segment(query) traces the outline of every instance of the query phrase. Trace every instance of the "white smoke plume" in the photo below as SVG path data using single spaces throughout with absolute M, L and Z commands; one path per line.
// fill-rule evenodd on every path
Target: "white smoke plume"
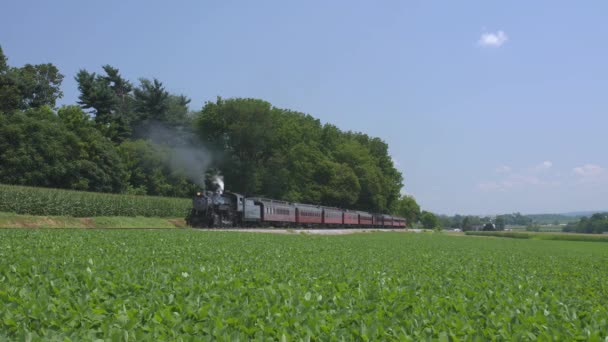
M 214 160 L 213 154 L 190 132 L 186 130 L 178 128 L 169 128 L 159 123 L 155 123 L 148 126 L 144 136 L 154 143 L 162 146 L 168 149 L 168 165 L 174 173 L 178 174 L 199 185 L 203 190 L 205 187 L 205 175 Z M 223 189 L 223 176 L 222 178 L 222 191 Z
M 216 191 L 220 194 L 222 194 L 224 191 L 224 179 L 222 175 L 217 172 L 212 178 L 212 182 L 217 186 L 217 190 Z

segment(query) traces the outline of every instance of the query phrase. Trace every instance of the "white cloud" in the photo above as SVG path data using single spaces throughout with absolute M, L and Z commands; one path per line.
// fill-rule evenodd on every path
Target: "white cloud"
M 506 33 L 501 30 L 498 31 L 494 33 L 483 33 L 479 39 L 478 44 L 482 46 L 495 47 L 499 47 L 503 45 L 509 39 Z
M 550 169 L 553 165 L 554 164 L 550 161 L 545 161 L 535 167 L 535 170 L 541 171 L 539 170 L 545 170 Z
M 573 172 L 577 177 L 577 184 L 586 184 L 596 186 L 602 186 L 608 185 L 608 171 L 607 169 L 595 164 L 585 164 L 578 167 L 573 168 Z
M 511 167 L 504 165 L 497 167 L 495 171 L 498 173 L 508 173 L 512 171 Z
M 560 182 L 554 174 L 548 174 L 547 171 L 553 167 L 553 163 L 550 161 L 545 161 L 532 167 L 529 167 L 522 170 L 514 171 L 509 166 L 500 166 L 495 171 L 500 174 L 502 179 L 493 181 L 484 181 L 477 184 L 477 188 L 482 191 L 505 191 L 516 188 L 520 188 L 528 186 L 556 186 L 560 185 Z
M 585 165 L 573 168 L 574 173 L 581 177 L 595 177 L 603 175 L 606 171 L 605 169 L 600 166 L 593 164 L 585 164 Z

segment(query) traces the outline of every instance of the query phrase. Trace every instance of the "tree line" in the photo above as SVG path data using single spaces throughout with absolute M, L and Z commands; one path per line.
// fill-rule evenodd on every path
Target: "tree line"
M 140 79 L 135 83 L 124 78 L 117 67 L 106 65 L 97 71 L 80 70 L 76 76 L 79 94 L 77 103 L 57 108 L 57 100 L 62 97 L 61 84 L 64 77 L 52 63 L 11 67 L 0 46 L 0 183 L 118 193 L 187 197 L 204 185 L 205 173 L 222 173 L 227 187 L 231 191 L 286 200 L 378 212 L 399 214 L 414 222 L 420 213 L 420 208 L 413 197 L 399 195 L 404 183 L 402 175 L 395 167 L 383 140 L 358 132 L 345 131 L 306 114 L 276 107 L 264 100 L 244 98 L 217 99 L 205 103 L 201 110 L 191 110 L 189 97 L 169 92 L 159 79 Z
M 462 215 L 458 214 L 452 216 L 444 215 L 439 215 L 437 218 L 437 223 L 440 227 L 449 228 L 460 229 L 464 231 L 477 230 L 504 230 L 508 226 L 528 226 L 535 222 L 531 217 L 517 212 L 518 213 L 505 214 L 493 216 Z
M 565 232 L 583 233 L 594 234 L 600 234 L 608 232 L 608 213 L 596 213 L 588 217 L 581 217 L 578 222 L 572 222 L 566 225 L 563 230 Z

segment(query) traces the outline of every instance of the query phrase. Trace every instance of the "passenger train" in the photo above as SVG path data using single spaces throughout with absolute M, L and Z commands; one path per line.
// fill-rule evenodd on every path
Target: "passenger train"
M 221 227 L 291 227 L 314 228 L 405 228 L 407 222 L 404 218 L 396 216 L 307 204 L 289 202 L 258 197 L 248 197 L 235 193 L 227 192 L 223 193 L 206 191 L 196 192 L 193 201 L 193 205 L 186 219 L 187 223 L 193 227 L 206 227 L 210 228 Z

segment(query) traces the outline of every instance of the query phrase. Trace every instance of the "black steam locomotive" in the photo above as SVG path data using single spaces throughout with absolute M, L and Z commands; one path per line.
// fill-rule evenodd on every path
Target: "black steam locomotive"
M 194 196 L 192 208 L 186 218 L 186 222 L 193 227 L 238 227 L 261 226 L 284 227 L 322 227 L 326 228 L 347 227 L 402 228 L 406 227 L 406 220 L 400 217 L 383 214 L 379 214 L 306 204 L 288 202 L 257 197 L 246 197 L 236 193 L 216 191 L 200 191 Z
M 193 206 L 186 219 L 187 224 L 193 227 L 233 227 L 246 225 L 248 226 L 260 222 L 261 214 L 260 204 L 255 204 L 253 199 L 247 199 L 242 195 L 236 193 L 226 192 L 222 193 L 218 192 L 203 191 L 197 192 L 193 199 Z

